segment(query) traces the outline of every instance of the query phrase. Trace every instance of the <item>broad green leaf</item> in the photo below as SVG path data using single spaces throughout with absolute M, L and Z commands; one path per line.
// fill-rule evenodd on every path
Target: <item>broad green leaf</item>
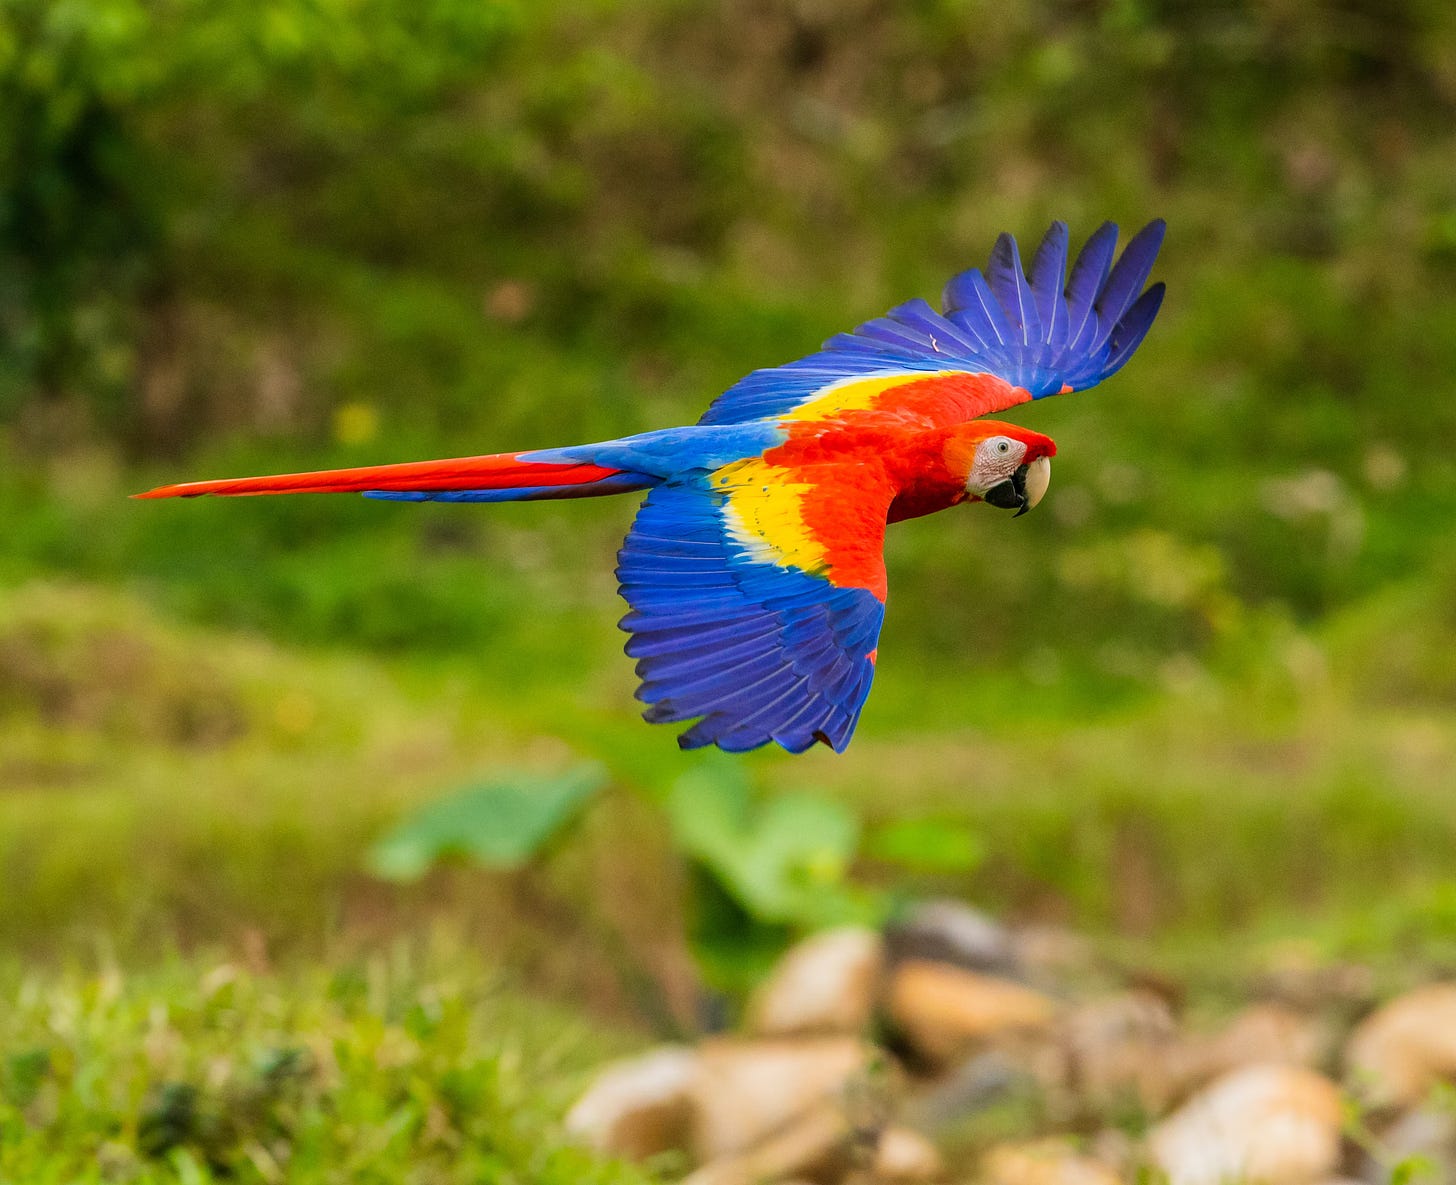
M 718 765 L 704 767 L 683 776 L 673 785 L 667 801 L 669 821 L 677 842 L 682 849 L 713 866 L 731 864 L 750 829 L 751 794 L 747 779 L 737 768 Z
M 667 803 L 675 839 L 686 853 L 698 860 L 750 914 L 761 921 L 806 924 L 819 920 L 840 890 L 859 838 L 858 820 L 846 806 L 831 799 L 804 792 L 780 796 L 759 807 L 753 803 L 746 780 L 735 770 L 703 769 L 677 781 Z
M 582 765 L 557 777 L 519 775 L 468 788 L 420 809 L 373 846 L 367 861 L 370 871 L 382 878 L 401 881 L 417 880 L 442 858 L 458 855 L 490 868 L 516 868 L 528 862 L 608 781 L 605 771 L 597 765 Z
M 835 800 L 803 792 L 772 798 L 760 812 L 751 842 L 741 854 L 740 874 L 745 892 L 758 901 L 765 915 L 780 920 L 810 920 L 806 915 L 815 912 L 815 896 L 842 883 L 859 841 L 859 822 L 849 808 Z

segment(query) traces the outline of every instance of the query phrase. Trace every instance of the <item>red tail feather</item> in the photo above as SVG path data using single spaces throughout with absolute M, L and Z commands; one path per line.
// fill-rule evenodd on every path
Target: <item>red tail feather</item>
M 319 493 L 381 491 L 434 491 L 582 485 L 613 477 L 621 470 L 582 463 L 534 462 L 521 460 L 518 453 L 246 478 L 193 482 L 159 487 L 132 497 L 146 499 L 211 495 L 231 496 L 315 492 Z

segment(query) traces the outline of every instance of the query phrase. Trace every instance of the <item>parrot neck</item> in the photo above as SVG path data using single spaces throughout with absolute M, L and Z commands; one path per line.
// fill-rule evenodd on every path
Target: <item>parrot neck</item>
M 927 515 L 947 509 L 967 500 L 966 475 L 951 464 L 947 447 L 952 434 L 944 429 L 911 433 L 886 453 L 891 479 L 897 492 L 889 511 L 888 522 L 895 522 Z
M 903 491 L 895 497 L 891 504 L 887 521 L 893 523 L 925 516 L 954 506 L 966 500 L 968 496 L 964 487 L 948 489 L 938 487 L 932 488 L 922 485 Z
M 763 460 L 792 472 L 826 465 L 838 468 L 848 465 L 860 466 L 865 483 L 886 483 L 893 492 L 888 520 L 892 522 L 927 515 L 966 501 L 965 474 L 955 472 L 947 458 L 948 430 L 854 425 L 831 426 L 819 422 L 810 430 L 790 431 L 789 440 L 764 454 Z

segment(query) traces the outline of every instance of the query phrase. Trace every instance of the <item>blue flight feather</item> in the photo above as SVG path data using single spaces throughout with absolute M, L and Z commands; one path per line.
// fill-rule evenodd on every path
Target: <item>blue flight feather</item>
M 1148 289 L 1136 300 L 1118 324 L 1109 342 L 1111 350 L 1106 366 L 1106 374 L 1115 373 L 1127 362 L 1149 331 L 1161 306 L 1166 286 L 1160 281 Z
M 1113 262 L 1118 232 L 1117 225 L 1109 221 L 1104 223 L 1090 236 L 1073 265 L 1066 289 L 1069 320 L 1069 348 L 1075 350 L 1084 336 L 1089 319 L 1093 318 L 1096 299 L 1106 282 Z
M 847 744 L 869 690 L 874 667 L 867 656 L 875 644 L 883 618 L 883 603 L 868 589 L 836 586 L 822 576 L 748 557 L 723 518 L 725 495 L 708 484 L 704 479 L 658 486 L 644 503 L 620 553 L 618 573 L 622 594 L 632 608 L 621 624 L 631 634 L 626 650 L 636 660 L 645 717 L 652 722 L 696 722 L 678 737 L 683 748 L 714 744 L 736 752 L 774 742 L 797 753 L 822 738 L 839 750 Z M 706 543 L 687 556 L 661 551 L 661 541 L 684 529 Z
M 1041 341 L 1041 321 L 1030 286 L 1024 273 L 1016 240 L 1011 235 L 1003 233 L 998 238 L 991 253 L 987 269 L 987 280 L 1023 345 Z
M 1113 268 L 1095 303 L 1102 332 L 1097 344 L 1101 344 L 1111 334 L 1143 289 L 1162 243 L 1166 228 L 1164 221 L 1159 219 L 1148 224 L 1130 241 Z
M 983 332 L 992 348 L 1010 345 L 1014 339 L 1014 331 L 1001 305 L 979 269 L 969 269 L 951 282 L 955 286 L 958 299 L 956 305 L 946 304 L 947 317 L 954 323 L 972 326 Z
M 1067 224 L 1061 221 L 1054 221 L 1033 258 L 1030 280 L 1043 328 L 1043 340 L 1050 347 L 1053 355 L 1065 345 L 1069 320 L 1064 291 L 1065 274 L 1068 255 L 1069 235 Z

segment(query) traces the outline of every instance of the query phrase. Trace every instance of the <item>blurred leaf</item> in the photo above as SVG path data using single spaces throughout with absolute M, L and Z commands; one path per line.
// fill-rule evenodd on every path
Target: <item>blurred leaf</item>
M 701 863 L 692 868 L 689 882 L 688 935 L 694 960 L 704 983 L 729 997 L 745 997 L 769 972 L 796 935 L 790 924 L 768 922 L 754 915 L 725 885 L 721 877 Z
M 137 1147 L 147 1157 L 162 1157 L 195 1137 L 200 1125 L 198 1088 L 184 1082 L 166 1082 L 155 1088 L 149 1101 L 140 1115 L 137 1132 Z
M 754 803 L 746 779 L 734 766 L 697 771 L 678 780 L 669 796 L 668 809 L 674 835 L 682 848 L 712 872 L 734 899 L 759 921 L 813 923 L 848 910 L 840 889 L 859 839 L 859 821 L 844 804 L 807 792 L 779 795 L 760 807 Z
M 935 874 L 966 873 L 978 868 L 986 856 L 986 844 L 969 826 L 951 821 L 932 819 L 906 819 L 892 821 L 875 829 L 868 837 L 865 854 L 873 859 L 898 865 L 910 871 Z
M 37 1048 L 11 1054 L 4 1062 L 4 1078 L 5 1094 L 16 1106 L 25 1107 L 34 1101 L 51 1070 L 51 1057 L 46 1049 Z
M 517 868 L 532 859 L 552 836 L 559 832 L 608 781 L 605 770 L 591 763 L 552 778 L 520 776 L 471 787 L 422 808 L 376 844 L 368 856 L 368 867 L 376 876 L 401 882 L 420 878 L 439 860 L 449 856 L 463 856 L 490 868 Z
M 1404 1158 L 1393 1166 L 1390 1176 L 1391 1185 L 1410 1185 L 1421 1180 L 1432 1179 L 1438 1177 L 1438 1168 L 1429 1156 L 1416 1154 Z

